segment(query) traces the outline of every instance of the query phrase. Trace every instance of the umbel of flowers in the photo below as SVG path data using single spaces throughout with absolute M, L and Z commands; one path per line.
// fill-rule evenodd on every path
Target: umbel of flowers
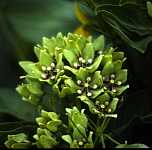
M 61 139 L 69 143 L 70 147 L 94 147 L 92 139 L 93 131 L 86 130 L 88 125 L 88 120 L 84 113 L 84 109 L 79 106 L 79 110 L 76 101 L 78 101 L 87 107 L 90 113 L 96 115 L 99 119 L 111 117 L 117 118 L 115 111 L 122 94 L 129 86 L 125 84 L 127 77 L 127 69 L 123 69 L 123 64 L 125 60 L 124 53 L 116 50 L 114 48 L 110 47 L 105 48 L 105 41 L 102 35 L 95 39 L 90 36 L 87 38 L 81 35 L 69 33 L 65 36 L 60 33 L 58 33 L 56 37 L 48 38 L 44 37 L 41 44 L 36 46 L 34 50 L 38 60 L 37 62 L 27 61 L 23 61 L 19 62 L 20 66 L 23 68 L 27 75 L 23 76 L 25 82 L 18 86 L 17 89 L 18 93 L 22 96 L 24 100 L 38 106 L 40 105 L 41 99 L 44 93 L 43 89 L 43 85 L 46 84 L 52 88 L 54 93 L 55 93 L 62 99 L 66 102 L 66 97 L 74 95 L 74 100 L 72 97 L 72 100 L 75 105 L 73 108 L 65 108 L 68 119 L 69 120 L 73 119 L 73 114 L 77 114 L 82 121 L 83 119 L 83 123 L 80 121 L 76 121 L 76 116 L 71 122 L 69 121 L 69 127 L 73 131 L 72 135 L 67 134 L 63 134 Z M 42 117 L 36 119 L 39 126 L 37 131 L 37 135 L 34 135 L 34 139 L 36 139 L 37 146 L 41 148 L 48 148 L 52 147 L 58 143 L 53 134 L 58 131 L 58 126 L 62 126 L 63 122 L 57 118 L 54 122 L 51 117 L 51 113 L 58 113 L 56 112 L 45 112 L 43 109 L 41 113 Z M 46 143 L 46 147 L 41 140 L 43 140 L 42 135 L 53 143 L 53 145 Z M 52 127 L 53 131 L 50 131 L 51 125 L 55 127 Z M 53 123 L 49 121 L 48 118 L 52 119 Z M 57 117 L 57 115 L 52 115 Z M 74 123 L 76 125 L 71 125 Z

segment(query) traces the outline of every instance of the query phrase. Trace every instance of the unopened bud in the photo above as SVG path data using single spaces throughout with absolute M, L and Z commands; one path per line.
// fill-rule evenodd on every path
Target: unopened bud
M 51 71 L 51 67 L 49 65 L 47 68 L 47 71 Z
M 89 87 L 89 84 L 87 83 L 84 84 L 85 87 Z
M 55 76 L 51 76 L 51 80 L 54 80 L 55 78 Z
M 55 67 L 55 63 L 51 63 L 51 67 L 54 68 Z
M 121 81 L 117 81 L 117 85 L 121 85 L 123 83 Z
M 79 85 L 83 82 L 81 80 L 77 80 L 77 84 Z
M 93 89 L 97 89 L 98 86 L 96 85 L 98 84 L 94 84 L 93 87 Z
M 88 97 L 92 96 L 92 94 L 93 93 L 89 92 L 87 94 Z
M 47 67 L 46 69 L 46 66 L 42 66 L 41 69 L 44 71 L 46 71 Z
M 41 73 L 41 77 L 44 79 L 48 79 L 47 78 L 48 75 L 44 73 L 42 75 Z
M 87 63 L 88 61 L 88 64 L 92 64 L 93 60 L 92 59 L 88 59 Z
M 87 77 L 87 81 L 91 81 L 91 77 Z
M 78 95 L 79 94 L 82 94 L 82 91 L 81 90 L 77 90 Z
M 104 106 L 106 105 L 102 104 L 99 106 L 103 109 L 106 107 Z

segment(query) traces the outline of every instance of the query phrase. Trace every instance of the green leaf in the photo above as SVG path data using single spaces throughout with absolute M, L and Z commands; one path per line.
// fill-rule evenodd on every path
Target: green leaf
M 96 71 L 93 76 L 92 81 L 90 85 L 93 86 L 95 84 L 99 86 L 100 88 L 103 84 L 102 76 L 100 71 Z
M 112 58 L 113 60 L 112 55 L 113 54 L 104 54 L 101 64 L 104 66 L 107 62 L 112 62 Z
M 94 91 L 93 90 L 93 94 L 92 98 L 94 99 L 102 93 L 104 92 L 103 89 L 98 89 Z
M 69 123 L 71 126 L 71 127 L 75 128 L 75 125 L 80 125 L 85 128 L 87 127 L 88 120 L 84 113 L 84 111 L 82 108 L 81 112 L 76 108 L 78 107 L 73 107 L 72 109 L 68 108 L 66 108 L 66 112 L 68 113 Z
M 119 60 L 123 60 L 124 56 L 124 52 L 112 52 L 112 60 L 114 61 Z
M 11 148 L 14 149 L 28 149 L 32 146 L 31 145 L 30 143 L 16 143 L 12 145 Z
M 57 141 L 52 137 L 51 136 L 41 135 L 39 139 L 39 141 L 42 146 L 42 148 L 53 148 L 56 144 L 57 146 Z
M 116 88 L 117 93 L 116 91 L 117 96 L 118 95 L 121 95 L 125 90 L 129 88 L 129 85 L 124 85 L 126 86 L 123 86 Z
M 107 76 L 113 73 L 114 67 L 113 63 L 109 61 L 108 61 L 103 68 L 102 73 L 103 76 Z
M 63 140 L 70 144 L 72 143 L 72 139 L 70 135 L 63 135 L 62 138 Z
M 71 79 L 67 79 L 64 81 L 66 86 L 70 87 L 72 92 L 74 92 L 78 90 L 79 89 L 79 85 L 78 87 L 75 82 Z
M 94 49 L 92 43 L 87 43 L 84 49 L 83 48 L 82 57 L 87 61 L 89 59 L 93 59 L 94 57 Z
M 19 118 L 29 121 L 34 120 L 35 116 L 37 115 L 36 108 L 32 105 L 26 102 L 22 101 L 20 96 L 17 93 L 15 89 L 13 89 L 1 88 L 0 91 L 0 112 L 5 112 L 10 113 L 14 115 Z
M 152 17 L 152 3 L 149 1 L 146 2 L 147 6 L 147 11 L 149 16 Z
M 27 88 L 32 94 L 41 95 L 43 94 L 43 91 L 42 91 L 40 83 L 38 82 L 31 81 L 28 85 L 27 83 Z
M 74 126 L 73 135 L 73 139 L 80 140 L 85 137 L 86 137 L 86 132 L 84 126 L 83 126 L 79 124 L 77 124 L 75 128 Z
M 12 140 L 19 143 L 21 142 L 25 142 L 27 138 L 27 135 L 24 133 L 18 133 L 20 134 L 12 135 L 8 135 L 8 140 Z
M 61 54 L 58 54 L 56 59 L 57 61 L 57 63 L 56 68 L 60 69 L 64 69 L 63 68 L 64 65 L 62 60 L 63 56 L 63 53 L 59 53 Z
M 74 63 L 78 63 L 77 57 L 76 57 L 75 53 L 69 50 L 64 49 L 63 52 L 63 54 L 64 56 L 71 66 L 74 66 Z
M 87 70 L 91 73 L 92 73 L 97 70 L 102 60 L 103 56 L 104 55 L 100 55 L 100 56 L 96 58 L 93 64 L 88 67 L 86 67 Z
M 36 64 L 30 61 L 20 61 L 19 64 L 25 71 L 27 73 L 29 73 L 27 74 L 33 78 L 37 78 L 37 79 L 41 77 L 41 73 L 37 67 Z
M 116 73 L 116 77 L 115 81 L 122 81 L 120 82 L 125 83 L 127 80 L 127 69 L 122 69 L 124 70 L 120 70 L 120 71 Z
M 119 71 L 121 70 L 123 62 L 120 60 L 118 60 L 114 62 L 113 63 L 114 69 L 113 67 L 114 73 L 120 72 Z
M 50 38 L 44 37 L 42 38 L 42 42 L 41 51 L 43 49 L 47 50 L 51 57 L 52 56 L 53 56 L 55 49 L 57 45 L 56 38 L 54 37 Z M 40 46 L 39 45 L 39 47 L 40 47 Z
M 61 121 L 59 120 L 55 120 L 57 121 L 49 121 L 46 125 L 47 128 L 52 132 L 56 132 L 58 127 L 61 123 Z
M 105 93 L 103 94 L 96 98 L 98 99 L 95 99 L 101 103 L 103 103 L 107 101 L 109 102 L 110 101 L 110 97 L 108 93 Z
M 87 96 L 83 95 L 82 96 L 78 96 L 79 99 L 83 102 L 89 106 L 90 111 L 93 111 L 91 110 L 95 107 L 93 102 L 89 99 L 88 98 Z
M 113 98 L 109 105 L 108 106 L 108 110 L 110 108 L 112 110 L 111 113 L 114 113 L 117 107 L 119 100 L 118 98 Z
M 70 67 L 71 66 L 64 66 L 64 69 L 68 70 L 74 74 L 75 76 L 77 74 L 78 70 Z
M 121 144 L 119 145 L 118 145 L 114 148 L 149 148 L 147 145 L 143 144 Z
M 96 39 L 94 40 L 93 44 L 95 51 L 98 50 L 103 51 L 105 47 L 105 40 L 103 35 L 101 35 Z
M 26 85 L 24 84 L 20 85 L 16 88 L 16 90 L 20 95 L 21 95 L 27 98 L 27 96 L 28 98 L 30 94 L 29 90 L 28 90 Z
M 60 96 L 63 98 L 68 95 L 70 95 L 74 93 L 74 92 L 71 87 L 63 87 L 60 93 Z
M 82 81 L 86 80 L 86 79 L 88 75 L 88 73 L 87 69 L 80 67 L 76 74 L 78 80 L 82 80 Z
M 52 60 L 50 56 L 46 51 L 47 50 L 41 50 L 40 52 L 40 56 L 39 61 L 40 65 L 49 66 L 50 65 Z

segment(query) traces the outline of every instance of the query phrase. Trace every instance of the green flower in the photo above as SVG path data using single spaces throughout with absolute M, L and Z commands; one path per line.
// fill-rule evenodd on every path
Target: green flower
M 76 108 L 78 107 L 73 107 L 72 109 L 68 108 L 66 108 L 66 110 L 68 117 L 69 123 L 69 127 L 73 129 L 73 133 L 71 137 L 71 135 L 64 135 L 63 134 L 62 139 L 65 141 L 70 144 L 70 148 L 77 148 L 81 147 L 88 148 L 93 148 L 93 144 L 92 137 L 93 133 L 94 132 L 90 131 L 88 137 L 86 131 L 87 131 L 88 121 L 88 120 L 85 114 L 84 113 L 84 109 L 81 110 L 81 112 Z
M 27 101 L 32 104 L 37 105 L 40 100 L 40 98 L 43 94 L 43 92 L 41 86 L 41 85 L 37 80 L 31 79 L 26 78 L 26 82 L 28 82 L 24 84 L 23 82 L 20 86 L 19 84 L 18 87 L 16 89 L 19 94 L 22 95 L 22 99 L 25 101 Z
M 36 140 L 36 144 L 38 148 L 52 148 L 58 144 L 58 142 L 57 142 L 55 137 L 53 137 L 53 134 L 47 129 L 37 128 L 37 134 L 36 134 L 32 137 Z
M 48 112 L 44 110 L 41 110 L 41 116 L 36 118 L 36 121 L 39 126 L 39 128 L 37 128 L 37 134 L 36 134 L 33 136 L 36 140 L 36 144 L 38 148 L 52 148 L 58 144 L 57 140 L 56 139 L 55 133 L 57 132 L 58 128 L 61 124 L 62 123 L 61 120 L 60 120 L 58 115 L 54 112 Z
M 17 133 L 19 134 L 12 135 L 8 135 L 8 140 L 4 143 L 7 148 L 12 149 L 27 149 L 31 147 L 32 145 L 32 143 L 27 139 L 27 135 L 24 133 Z
M 41 117 L 37 117 L 36 120 L 36 121 L 40 128 L 45 128 L 52 132 L 56 132 L 58 128 L 59 125 L 61 125 L 61 120 L 60 120 L 58 115 L 54 112 L 48 112 L 44 110 L 41 110 Z

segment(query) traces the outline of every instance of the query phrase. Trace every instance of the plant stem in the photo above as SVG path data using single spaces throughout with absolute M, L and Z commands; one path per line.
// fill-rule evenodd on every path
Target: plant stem
M 98 127 L 96 133 L 96 137 L 95 142 L 96 144 L 98 140 L 99 139 L 99 141 L 101 140 L 103 146 L 106 144 L 103 144 L 103 137 L 104 139 L 103 134 L 104 132 L 107 127 L 110 120 L 110 118 L 105 117 L 103 120 L 102 124 L 100 124 L 102 125 Z M 101 137 L 101 139 L 100 139 L 99 138 Z
M 101 136 L 102 148 L 104 148 L 105 150 L 106 146 L 104 140 L 104 136 L 103 135 Z
M 106 137 L 114 143 L 118 145 L 120 144 L 122 143 L 120 143 L 114 139 L 109 135 L 108 134 L 104 134 L 105 138 Z

